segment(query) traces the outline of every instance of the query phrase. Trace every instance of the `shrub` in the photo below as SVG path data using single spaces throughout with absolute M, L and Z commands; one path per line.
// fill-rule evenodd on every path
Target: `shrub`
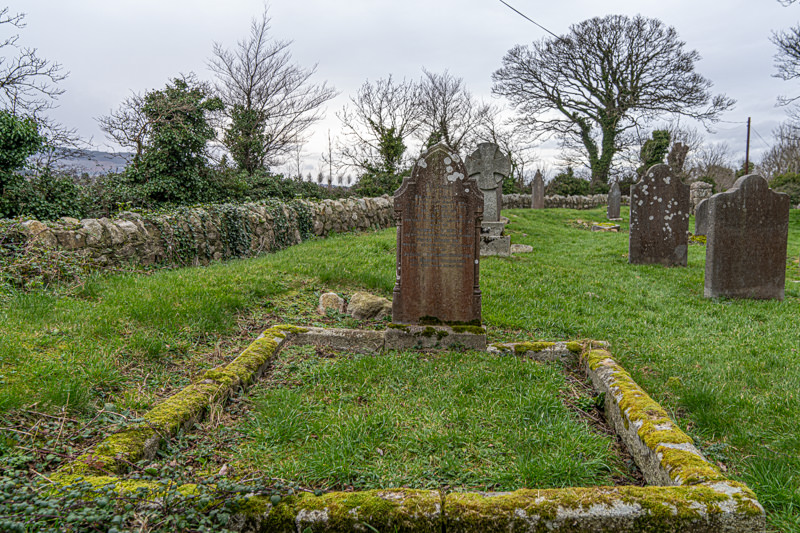
M 800 201 L 800 173 L 787 172 L 775 176 L 770 182 L 770 186 L 774 191 L 788 194 L 792 205 L 797 205 Z
M 590 184 L 588 180 L 575 176 L 572 167 L 568 167 L 565 171 L 555 176 L 547 185 L 545 191 L 547 195 L 559 195 L 563 196 L 582 195 L 587 195 L 590 191 Z

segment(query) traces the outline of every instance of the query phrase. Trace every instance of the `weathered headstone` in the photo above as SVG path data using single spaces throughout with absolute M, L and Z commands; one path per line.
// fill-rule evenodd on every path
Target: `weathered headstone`
M 511 162 L 509 156 L 503 152 L 496 143 L 480 143 L 475 151 L 467 157 L 465 163 L 469 177 L 476 179 L 478 186 L 484 195 L 484 214 L 483 219 L 486 223 L 499 221 L 502 207 L 502 180 L 509 175 L 511 170 Z
M 481 324 L 481 293 L 479 287 L 479 239 L 484 196 L 478 188 L 475 180 L 468 177 L 466 168 L 458 155 L 443 143 L 439 143 L 423 154 L 394 196 L 394 208 L 397 221 L 397 268 L 392 310 L 392 321 L 399 324 L 442 323 L 462 323 Z
M 608 196 L 607 218 L 610 220 L 620 220 L 621 191 L 618 182 L 614 182 L 611 187 Z
M 771 191 L 766 180 L 760 176 L 753 174 L 739 178 L 731 189 L 708 198 L 708 222 L 704 296 L 709 297 L 720 297 L 763 299 L 783 299 L 784 293 L 790 199 L 787 194 Z
M 694 234 L 698 236 L 703 236 L 707 235 L 708 227 L 708 210 L 709 204 L 708 199 L 703 199 L 695 208 L 695 230 Z
M 662 264 L 666 266 L 687 266 L 687 258 L 689 210 L 689 187 L 676 177 L 668 165 L 658 164 L 650 168 L 639 181 L 631 186 L 630 214 L 629 262 L 633 264 Z
M 692 208 L 692 213 L 696 212 L 697 206 L 704 200 L 711 196 L 713 188 L 712 184 L 701 181 L 695 181 L 690 186 L 690 200 Z
M 541 171 L 537 170 L 533 180 L 532 187 L 532 209 L 542 209 L 545 207 L 544 198 L 544 183 Z

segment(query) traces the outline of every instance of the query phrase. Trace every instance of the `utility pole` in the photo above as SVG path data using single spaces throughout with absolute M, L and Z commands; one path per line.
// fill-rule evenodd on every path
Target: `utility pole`
M 748 175 L 750 173 L 749 164 L 749 157 L 750 141 L 751 119 L 752 118 L 748 117 L 747 126 L 746 154 L 744 171 L 744 175 Z

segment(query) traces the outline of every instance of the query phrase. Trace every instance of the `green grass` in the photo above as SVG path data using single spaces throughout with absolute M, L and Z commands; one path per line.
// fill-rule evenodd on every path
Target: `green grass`
M 283 354 L 270 374 L 269 385 L 254 391 L 254 406 L 241 454 L 246 469 L 293 481 L 308 487 L 328 489 L 366 489 L 396 487 L 513 490 L 522 487 L 556 487 L 613 484 L 612 474 L 621 474 L 621 461 L 612 454 L 613 439 L 591 432 L 585 422 L 563 404 L 560 396 L 567 387 L 560 368 L 514 357 L 474 352 L 450 352 L 434 354 L 397 353 L 381 356 L 365 355 L 334 357 L 316 355 L 313 347 L 291 348 Z
M 571 219 L 604 221 L 604 210 L 578 211 L 549 209 L 508 211 L 512 242 L 532 245 L 535 252 L 507 259 L 487 258 L 481 264 L 483 316 L 493 340 L 594 338 L 611 341 L 613 354 L 630 370 L 636 380 L 675 416 L 710 456 L 726 465 L 730 475 L 751 485 L 768 511 L 773 530 L 800 531 L 800 307 L 797 256 L 800 251 L 800 211 L 791 211 L 785 301 L 710 300 L 703 298 L 704 246 L 690 246 L 687 269 L 627 264 L 627 233 L 594 233 L 571 226 Z M 109 401 L 134 404 L 143 394 L 142 409 L 158 396 L 188 380 L 204 365 L 213 365 L 214 345 L 240 333 L 240 317 L 260 317 L 264 322 L 305 317 L 301 308 L 312 307 L 314 291 L 325 289 L 348 293 L 363 288 L 390 297 L 395 275 L 394 230 L 362 235 L 343 235 L 312 241 L 263 258 L 141 276 L 118 276 L 96 279 L 76 296 L 59 297 L 47 292 L 9 296 L 0 309 L 0 414 L 39 402 L 37 409 L 57 410 L 65 404 L 90 416 Z

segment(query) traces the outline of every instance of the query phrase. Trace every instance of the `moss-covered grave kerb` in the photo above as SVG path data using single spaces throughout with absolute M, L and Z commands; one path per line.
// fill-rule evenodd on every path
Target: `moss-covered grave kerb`
M 411 350 L 418 349 L 431 350 L 464 349 L 482 351 L 487 349 L 485 328 L 481 326 L 467 325 L 404 325 L 400 327 L 394 326 L 386 329 L 384 333 L 384 350 Z
M 692 439 L 677 427 L 662 407 L 650 397 L 612 357 L 607 350 L 593 350 L 584 355 L 585 368 L 597 391 L 605 394 L 605 409 L 606 417 L 623 440 L 649 484 L 662 485 L 691 485 L 704 482 L 724 480 L 725 478 L 717 467 L 706 460 L 693 443 Z
M 527 341 L 525 342 L 512 342 L 504 343 L 500 342 L 491 344 L 487 349 L 490 353 L 515 355 L 532 359 L 538 361 L 562 361 L 566 363 L 576 363 L 579 355 L 582 350 L 582 344 L 569 342 Z
M 141 420 L 104 439 L 91 450 L 59 469 L 58 474 L 64 475 L 117 474 L 126 472 L 130 464 L 145 459 L 152 459 L 163 442 L 177 434 L 179 430 L 189 428 L 204 417 L 211 404 L 223 402 L 240 388 L 246 387 L 261 375 L 289 337 L 302 333 L 306 329 L 293 326 L 278 325 L 266 330 L 235 359 L 226 365 L 208 371 L 197 381 L 162 402 L 142 416 Z

